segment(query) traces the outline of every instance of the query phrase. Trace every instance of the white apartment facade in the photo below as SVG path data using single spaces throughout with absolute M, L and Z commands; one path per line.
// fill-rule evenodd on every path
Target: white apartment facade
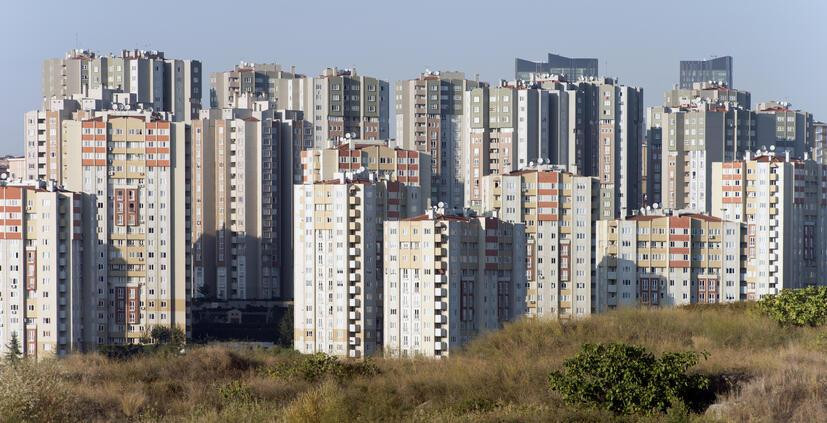
M 52 356 L 63 356 L 83 348 L 81 311 L 84 306 L 82 295 L 82 208 L 80 195 L 57 188 L 53 181 L 8 182 L 0 181 L 0 353 L 5 354 L 13 336 L 17 336 L 18 346 L 25 356 L 39 359 Z

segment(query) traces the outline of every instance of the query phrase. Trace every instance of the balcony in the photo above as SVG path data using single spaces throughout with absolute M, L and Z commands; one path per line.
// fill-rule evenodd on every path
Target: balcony
M 348 306 L 351 307 L 358 307 L 361 305 L 361 301 L 358 299 L 354 299 L 356 298 L 348 300 Z
M 360 262 L 355 260 L 350 260 L 349 263 L 349 268 L 352 269 L 359 269 L 361 266 Z
M 361 356 L 361 352 L 357 350 L 351 350 L 348 352 L 348 356 L 351 358 L 360 358 Z
M 435 288 L 434 291 L 434 296 L 437 297 L 443 297 L 447 296 L 447 289 L 443 288 Z
M 447 329 L 441 328 L 436 328 L 434 331 L 434 336 L 438 338 L 441 337 L 446 337 L 447 335 Z
M 348 316 L 350 320 L 357 320 L 361 318 L 361 316 L 360 312 L 356 311 L 351 311 Z
M 434 282 L 438 284 L 445 283 L 447 282 L 447 276 L 443 274 L 438 274 L 434 276 Z
M 351 285 L 348 289 L 348 293 L 351 295 L 357 295 L 361 293 L 361 290 L 359 286 Z
M 778 232 L 775 230 L 769 230 L 768 232 L 769 238 L 773 239 L 778 237 Z
M 361 215 L 360 211 L 357 209 L 350 209 L 348 213 L 348 216 L 351 218 L 359 218 Z
M 447 347 L 445 343 L 443 342 L 436 342 L 435 341 L 434 346 L 435 351 L 442 351 L 446 349 Z
M 437 310 L 442 311 L 447 309 L 447 305 L 446 303 L 441 301 L 438 301 L 434 303 L 434 309 Z
M 348 279 L 348 280 L 352 282 L 356 282 L 361 280 L 361 277 L 359 273 L 350 273 Z
M 448 317 L 444 315 L 439 314 L 434 316 L 434 322 L 438 324 L 446 324 L 448 320 Z
M 768 245 L 770 250 L 774 250 L 777 249 L 777 242 L 771 241 Z
M 434 251 L 434 256 L 439 257 L 443 257 L 447 255 L 447 250 L 444 248 L 435 248 Z
M 349 255 L 352 256 L 358 256 L 362 253 L 361 252 L 360 248 L 356 248 L 354 247 L 349 249 Z
M 353 346 L 358 345 L 360 344 L 360 340 L 358 337 L 352 336 L 353 337 L 349 337 L 349 345 Z
M 348 328 L 349 332 L 351 333 L 355 333 L 360 332 L 361 328 L 359 324 L 350 324 Z

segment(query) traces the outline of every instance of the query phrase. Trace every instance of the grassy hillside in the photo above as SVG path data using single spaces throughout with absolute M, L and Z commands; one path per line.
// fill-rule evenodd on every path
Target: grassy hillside
M 827 330 L 818 328 L 782 328 L 742 305 L 661 310 L 624 310 L 569 323 L 525 320 L 511 324 L 503 330 L 482 337 L 462 351 L 443 361 L 374 359 L 367 364 L 346 364 L 312 360 L 288 350 L 232 350 L 225 346 L 194 347 L 183 356 L 157 354 L 118 362 L 95 355 L 79 355 L 62 360 L 0 368 L 0 421 L 26 418 L 36 421 L 102 420 L 151 421 L 530 421 L 827 421 Z M 607 412 L 565 405 L 558 394 L 547 389 L 549 372 L 560 367 L 564 359 L 576 353 L 584 342 L 623 342 L 645 346 L 657 354 L 669 351 L 707 351 L 710 356 L 693 370 L 711 377 L 719 393 L 715 404 L 702 415 L 689 415 L 676 409 L 662 416 L 615 416 Z

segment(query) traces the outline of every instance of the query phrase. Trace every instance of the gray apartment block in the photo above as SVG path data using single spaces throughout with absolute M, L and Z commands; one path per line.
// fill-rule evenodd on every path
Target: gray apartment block
M 387 82 L 373 77 L 358 75 L 355 69 L 326 68 L 318 77 L 308 77 L 291 70 L 287 72 L 278 64 L 256 64 L 243 62 L 232 70 L 211 74 L 211 106 L 219 108 L 238 107 L 238 102 L 251 96 L 258 101 L 274 101 L 279 109 L 304 111 L 305 122 L 310 128 L 310 144 L 304 147 L 326 148 L 330 143 L 348 135 L 353 138 L 370 140 L 385 139 L 389 138 L 389 86 Z
M 803 158 L 805 153 L 810 153 L 815 143 L 813 115 L 805 111 L 793 109 L 791 104 L 786 102 L 770 101 L 759 104 L 756 111 L 757 117 L 757 146 L 765 148 L 774 147 L 777 154 L 789 152 L 792 157 Z
M 751 95 L 749 91 L 732 89 L 725 84 L 718 82 L 695 82 L 688 88 L 675 88 L 664 93 L 664 107 L 684 107 L 698 100 L 715 103 L 728 104 L 732 106 L 741 107 L 747 109 L 751 109 Z
M 398 81 L 395 88 L 396 128 L 396 141 L 402 148 L 427 152 L 432 156 L 432 176 L 431 192 L 432 205 L 443 201 L 449 209 L 463 206 L 462 165 L 461 161 L 463 97 L 464 92 L 488 84 L 466 78 L 463 72 L 436 72 L 426 71 L 415 79 Z
M 515 79 L 520 80 L 532 80 L 541 75 L 560 75 L 565 76 L 568 80 L 575 81 L 582 77 L 586 78 L 598 76 L 598 59 L 594 58 L 571 58 L 550 53 L 548 53 L 547 62 L 536 62 L 519 58 L 515 58 Z
M 679 86 L 683 89 L 691 89 L 696 82 L 705 82 L 712 81 L 725 83 L 729 87 L 733 87 L 733 59 L 730 55 L 706 60 L 684 60 L 680 62 Z
M 130 94 L 135 103 L 145 108 L 172 113 L 175 121 L 183 121 L 196 118 L 201 108 L 202 67 L 200 61 L 194 60 L 167 59 L 161 51 L 124 50 L 118 55 L 112 54 L 105 56 L 86 50 L 71 50 L 62 58 L 47 59 L 43 62 L 42 73 L 42 95 L 45 100 L 55 99 L 82 98 L 104 100 L 116 93 Z

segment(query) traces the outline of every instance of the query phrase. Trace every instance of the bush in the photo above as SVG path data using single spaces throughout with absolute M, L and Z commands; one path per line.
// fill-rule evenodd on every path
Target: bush
M 266 370 L 267 374 L 274 377 L 283 377 L 287 378 L 298 377 L 310 382 L 315 382 L 330 377 L 334 378 L 341 381 L 358 376 L 372 376 L 378 374 L 378 369 L 371 361 L 341 361 L 337 357 L 321 353 L 314 353 L 316 354 L 307 355 L 297 362 L 292 361 L 279 364 Z
M 700 409 L 709 396 L 709 380 L 704 376 L 686 374 L 687 370 L 697 364 L 701 355 L 694 352 L 665 353 L 659 359 L 642 347 L 618 343 L 603 344 L 585 344 L 579 353 L 564 362 L 563 371 L 553 371 L 549 377 L 550 388 L 560 392 L 564 400 L 571 404 L 584 404 L 624 414 L 646 414 L 666 411 L 670 406 L 682 403 L 693 409 Z
M 763 313 L 783 326 L 819 326 L 827 323 L 827 287 L 808 287 L 801 289 L 786 289 L 777 294 L 763 297 L 758 303 L 758 309 Z

